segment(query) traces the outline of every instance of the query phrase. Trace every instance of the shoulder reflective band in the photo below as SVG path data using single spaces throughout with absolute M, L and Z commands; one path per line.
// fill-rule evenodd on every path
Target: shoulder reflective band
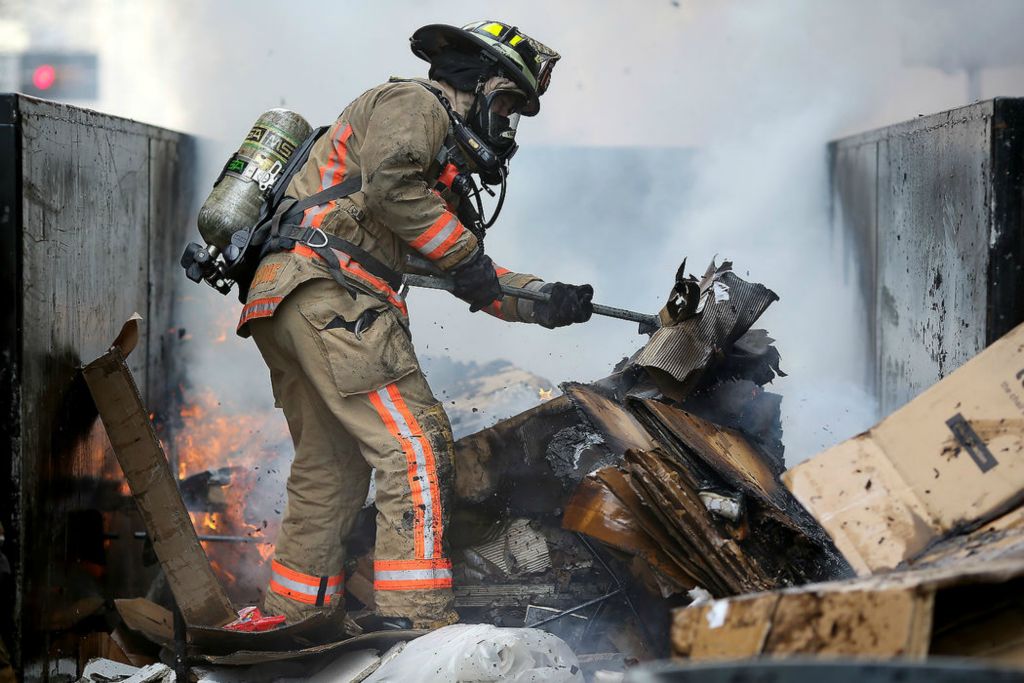
M 342 575 L 328 576 L 308 575 L 288 568 L 275 560 L 272 563 L 272 574 L 270 582 L 270 589 L 274 592 L 302 603 L 321 606 L 331 600 L 342 592 Z
M 351 125 L 346 124 L 342 129 L 339 121 L 331 135 L 332 145 L 330 153 L 324 165 L 319 168 L 321 180 L 320 189 L 324 190 L 343 181 L 346 173 L 347 142 L 352 133 Z M 307 209 L 301 222 L 302 226 L 320 227 L 325 216 L 337 203 L 333 200 L 325 204 Z

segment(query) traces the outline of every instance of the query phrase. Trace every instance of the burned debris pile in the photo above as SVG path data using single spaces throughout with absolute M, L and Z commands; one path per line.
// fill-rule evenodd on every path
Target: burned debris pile
M 679 277 L 662 317 L 663 325 L 644 348 L 618 366 L 614 375 L 591 385 L 566 383 L 561 397 L 456 442 L 456 507 L 453 539 L 457 606 L 464 618 L 519 627 L 558 617 L 544 624 L 580 652 L 620 651 L 640 658 L 658 654 L 668 610 L 701 595 L 721 597 L 843 576 L 851 571 L 824 532 L 778 481 L 782 466 L 778 397 L 762 389 L 779 371 L 779 354 L 764 331 L 749 328 L 776 297 L 768 288 L 741 280 L 727 264 L 710 268 L 702 278 Z
M 679 276 L 649 343 L 616 367 L 612 375 L 592 384 L 564 383 L 560 396 L 457 441 L 449 539 L 457 609 L 463 623 L 547 630 L 564 654 L 542 665 L 572 681 L 598 670 L 625 670 L 631 663 L 673 655 L 695 661 L 797 653 L 902 656 L 1017 652 L 1012 635 L 987 635 L 964 651 L 963 605 L 992 594 L 996 603 L 972 610 L 990 634 L 1020 609 L 1011 597 L 1024 572 L 1020 508 L 992 521 L 1021 502 L 1015 471 L 993 489 L 978 477 L 1021 450 L 1019 433 L 998 418 L 1005 407 L 989 389 L 976 391 L 969 405 L 962 396 L 1018 363 L 1019 342 L 1000 343 L 875 428 L 787 472 L 781 455 L 780 398 L 763 387 L 781 372 L 779 355 L 766 331 L 750 328 L 776 297 L 769 289 L 738 278 L 728 264 L 713 266 L 700 278 Z M 325 614 L 263 632 L 225 627 L 236 614 L 207 561 L 165 461 L 125 363 L 134 320 L 111 350 L 84 371 L 144 519 L 169 590 L 163 606 L 142 598 L 117 601 L 122 623 L 111 636 L 133 665 L 172 659 L 208 667 L 260 667 L 272 661 L 306 673 L 347 662 L 369 675 L 407 666 L 400 650 L 423 632 L 411 631 L 360 634 L 353 620 Z M 345 608 L 350 616 L 373 608 L 374 506 L 368 503 L 349 540 Z M 181 495 L 211 509 L 223 507 L 222 479 L 234 480 L 229 467 L 185 480 Z M 987 443 L 1005 445 L 997 458 L 962 424 L 966 410 L 982 410 Z M 179 515 L 155 519 L 148 508 L 169 502 Z M 500 628 L 486 636 L 495 648 L 520 647 L 504 641 Z M 955 497 L 974 486 L 989 496 Z M 942 455 L 943 463 L 929 461 L 929 448 Z
M 726 264 L 710 267 L 700 279 L 680 273 L 649 342 L 608 377 L 593 384 L 564 383 L 560 395 L 532 409 L 457 441 L 450 533 L 456 605 L 463 622 L 541 628 L 561 638 L 580 656 L 619 662 L 656 658 L 668 651 L 670 609 L 697 601 L 845 577 L 851 571 L 822 529 L 778 481 L 783 470 L 779 397 L 763 389 L 780 371 L 778 353 L 765 331 L 750 328 L 777 296 L 764 286 L 745 282 Z M 145 600 L 119 601 L 123 621 L 157 647 L 206 663 L 239 665 L 305 656 L 318 658 L 354 645 L 352 623 L 317 617 L 263 633 L 229 631 L 227 598 L 210 571 L 183 504 L 180 515 L 153 520 L 148 529 L 176 605 L 186 617 L 187 639 L 173 628 L 172 612 Z M 146 520 L 153 496 L 174 482 L 139 400 L 125 400 L 130 384 L 123 343 L 85 370 L 111 439 Z M 351 614 L 373 609 L 373 508 L 370 504 L 351 535 L 346 573 L 346 609 Z M 230 468 L 186 480 L 181 494 L 212 509 L 225 505 L 219 490 Z

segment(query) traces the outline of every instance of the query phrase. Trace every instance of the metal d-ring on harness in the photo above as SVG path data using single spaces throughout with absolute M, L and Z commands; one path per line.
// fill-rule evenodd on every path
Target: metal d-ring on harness
M 329 234 L 318 227 L 300 225 L 302 217 L 307 209 L 346 197 L 358 191 L 363 183 L 358 175 L 300 200 L 285 196 L 269 223 L 266 234 L 254 239 L 254 245 L 261 245 L 260 258 L 270 253 L 293 250 L 299 244 L 304 245 L 323 259 L 332 277 L 354 297 L 358 292 L 344 274 L 338 256 L 339 252 L 349 256 L 368 272 L 384 281 L 396 292 L 402 287 L 402 275 L 389 267 L 360 247 L 338 236 Z

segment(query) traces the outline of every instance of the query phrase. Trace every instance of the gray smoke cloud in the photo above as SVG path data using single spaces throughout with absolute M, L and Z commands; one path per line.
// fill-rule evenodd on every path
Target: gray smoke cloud
M 869 426 L 878 416 L 867 387 L 866 312 L 855 287 L 857 268 L 830 227 L 825 144 L 837 136 L 964 104 L 971 97 L 1023 94 L 1024 82 L 1018 51 L 1024 2 L 908 2 L 783 0 L 704 2 L 522 1 L 498 7 L 465 0 L 279 4 L 268 0 L 61 3 L 8 3 L 49 30 L 31 32 L 41 41 L 87 44 L 101 52 L 101 109 L 194 133 L 206 139 L 203 185 L 209 182 L 261 110 L 287 105 L 318 125 L 332 120 L 355 95 L 393 75 L 422 75 L 426 67 L 407 50 L 407 37 L 420 25 L 437 22 L 460 24 L 490 14 L 519 26 L 564 54 L 539 117 L 523 121 L 506 212 L 489 238 L 488 249 L 498 263 L 550 279 L 594 284 L 600 302 L 655 312 L 682 257 L 698 272 L 714 257 L 732 259 L 740 275 L 765 283 L 782 296 L 760 323 L 777 339 L 789 377 L 775 382 L 783 400 L 788 462 L 792 464 Z M 479 362 L 502 358 L 553 381 L 596 379 L 642 341 L 631 324 L 605 319 L 556 331 L 496 321 L 439 292 L 416 292 L 410 296 L 414 335 L 420 352 Z M 204 317 L 238 305 L 211 292 L 190 288 L 187 296 L 202 305 L 186 324 L 195 338 L 195 366 L 222 397 L 270 402 L 266 373 L 252 344 L 231 338 L 218 346 L 201 342 L 221 332 Z M 62 15 L 71 7 L 87 32 L 64 25 Z

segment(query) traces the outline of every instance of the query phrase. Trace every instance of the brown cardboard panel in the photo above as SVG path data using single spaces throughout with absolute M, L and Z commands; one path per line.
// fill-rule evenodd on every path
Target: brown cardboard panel
M 673 656 L 698 661 L 742 659 L 760 656 L 859 656 L 879 658 L 898 657 L 922 658 L 927 654 L 930 635 L 933 593 L 904 588 L 879 591 L 868 589 L 850 592 L 817 592 L 771 593 L 720 600 L 695 608 L 676 610 L 672 632 Z
M 772 618 L 779 601 L 778 594 L 768 593 L 747 600 L 737 601 L 718 600 L 709 604 L 677 611 L 672 629 L 673 656 L 688 658 L 695 661 L 710 661 L 751 658 L 761 655 L 772 627 Z
M 189 625 L 222 625 L 237 617 L 210 566 L 178 490 L 177 485 L 125 357 L 138 341 L 137 317 L 126 322 L 115 342 L 106 353 L 86 366 L 83 372 L 115 454 L 122 468 L 179 608 Z
M 803 654 L 846 656 L 864 656 L 876 658 L 905 657 L 922 658 L 927 654 L 930 637 L 931 619 L 934 593 L 897 588 L 878 591 L 869 589 L 855 592 L 789 594 L 780 599 L 772 619 L 771 632 L 765 643 L 763 653 L 779 656 Z
M 115 606 L 119 614 L 128 628 L 141 634 L 152 642 L 165 647 L 173 647 L 173 617 L 170 611 L 144 598 L 122 599 L 115 600 Z
M 658 422 L 689 447 L 708 466 L 726 481 L 740 490 L 755 495 L 784 510 L 788 498 L 762 454 L 758 452 L 744 436 L 736 430 L 716 425 L 707 420 L 657 401 L 649 400 L 637 400 L 638 404 L 655 416 Z
M 941 532 L 927 521 L 927 511 L 891 464 L 887 456 L 868 435 L 861 435 L 835 447 L 785 473 L 783 479 L 787 486 L 828 532 L 839 550 L 859 575 L 867 575 L 877 570 L 894 568 L 905 559 L 921 551 Z
M 567 383 L 563 387 L 566 394 L 583 412 L 593 425 L 599 430 L 611 450 L 619 455 L 630 449 L 650 450 L 656 448 L 658 444 L 631 413 L 620 404 L 603 395 L 590 386 L 572 383 Z
M 1024 547 L 1005 557 L 1005 548 L 979 548 L 970 559 L 964 559 L 955 543 L 948 554 L 929 567 L 842 581 L 828 582 L 718 600 L 704 605 L 679 609 L 673 613 L 672 643 L 673 657 L 695 660 L 742 659 L 757 656 L 860 656 L 878 658 L 903 657 L 918 658 L 934 654 L 965 656 L 974 654 L 1010 664 L 1024 652 L 1020 627 L 1024 620 Z
M 83 670 L 88 661 L 95 658 L 102 658 L 125 664 L 132 664 L 131 660 L 121 647 L 109 634 L 101 632 L 96 632 L 85 635 L 80 639 L 78 657 L 79 670 Z
M 563 528 L 583 533 L 604 543 L 639 557 L 673 583 L 676 592 L 695 587 L 694 579 L 679 567 L 668 553 L 667 546 L 657 543 L 655 539 L 646 533 L 631 509 L 597 476 L 591 475 L 580 482 L 565 509 L 562 520 Z M 612 468 L 605 468 L 599 472 L 605 472 L 608 477 L 623 476 Z
M 859 574 L 889 569 L 921 552 L 928 544 L 946 534 L 972 528 L 1012 509 L 1024 499 L 1024 324 L 1016 328 L 957 370 L 865 433 L 800 464 L 782 476 L 786 485 L 823 525 Z
M 956 535 L 932 546 L 914 559 L 912 563 L 914 567 L 923 567 L 937 565 L 953 566 L 962 561 L 974 561 L 980 555 L 991 560 L 1024 556 L 1024 506 L 983 525 L 971 533 Z

